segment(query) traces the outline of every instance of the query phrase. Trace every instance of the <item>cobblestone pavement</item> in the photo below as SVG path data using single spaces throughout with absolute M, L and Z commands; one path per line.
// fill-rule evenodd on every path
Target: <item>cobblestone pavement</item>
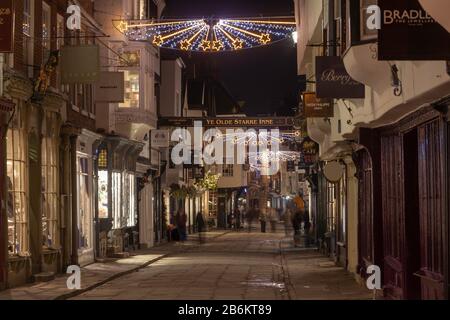
M 370 292 L 356 283 L 352 276 L 313 249 L 294 248 L 291 238 L 286 238 L 284 233 L 265 233 L 240 231 L 224 234 L 199 246 L 192 241 L 179 246 L 187 249 L 170 255 L 134 272 L 115 279 L 75 297 L 72 299 L 161 299 L 178 300 L 182 299 L 199 300 L 216 299 L 220 300 L 243 299 L 253 300 L 292 299 L 371 299 Z

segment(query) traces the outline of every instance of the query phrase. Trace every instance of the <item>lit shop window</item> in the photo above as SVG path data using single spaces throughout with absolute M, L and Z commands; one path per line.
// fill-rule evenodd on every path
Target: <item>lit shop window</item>
M 26 152 L 27 148 L 26 139 L 26 133 L 20 111 L 17 111 L 13 120 L 7 133 L 7 186 L 8 190 L 7 207 L 8 231 L 8 250 L 9 254 L 27 255 L 29 250 L 28 229 L 28 214 L 27 197 L 28 183 L 27 185 L 28 169 L 26 159 Z
M 23 33 L 23 62 L 28 68 L 28 75 L 30 76 L 32 75 L 33 55 L 33 39 L 32 41 L 33 33 L 33 25 L 34 21 L 33 17 L 34 7 L 34 0 L 24 0 L 23 21 L 23 25 L 22 29 Z
M 119 172 L 112 172 L 112 184 L 111 188 L 112 198 L 112 209 L 113 225 L 113 229 L 120 229 L 124 224 L 122 223 L 123 219 L 122 210 L 122 174 Z
M 42 242 L 42 246 L 49 248 L 58 248 L 59 244 L 58 233 L 58 214 L 59 204 L 58 193 L 59 189 L 58 182 L 58 161 L 57 157 L 59 150 L 56 138 L 52 136 L 47 136 L 42 139 L 42 163 L 41 167 L 42 173 L 42 233 L 43 237 Z
M 335 184 L 331 183 L 327 183 L 328 187 L 327 198 L 328 205 L 327 216 L 327 231 L 330 232 L 334 232 L 335 230 L 336 216 L 336 188 Z
M 120 103 L 118 107 L 125 108 L 139 108 L 139 71 L 134 71 L 126 70 L 124 71 L 125 81 L 125 96 L 124 103 Z
M 99 218 L 104 218 L 102 219 L 108 218 L 108 171 L 106 170 L 99 170 L 98 175 L 98 210 Z
M 44 2 L 42 4 L 42 58 L 43 63 L 46 63 L 49 57 L 50 51 L 51 23 L 51 7 Z
M 79 240 L 79 248 L 91 248 L 91 224 L 92 220 L 91 203 L 91 192 L 89 184 L 89 159 L 84 157 L 78 157 L 78 181 L 79 193 L 78 197 L 79 203 L 78 222 Z
M 209 203 L 209 214 L 210 216 L 214 216 L 217 215 L 217 207 L 218 203 L 217 192 L 215 191 L 210 191 L 209 194 L 208 205 Z
M 135 194 L 135 190 L 136 186 L 135 175 L 131 173 L 125 173 L 124 190 L 125 191 L 124 196 L 125 200 L 124 211 L 124 218 L 122 222 L 122 226 L 130 227 L 135 226 L 136 222 L 136 215 Z

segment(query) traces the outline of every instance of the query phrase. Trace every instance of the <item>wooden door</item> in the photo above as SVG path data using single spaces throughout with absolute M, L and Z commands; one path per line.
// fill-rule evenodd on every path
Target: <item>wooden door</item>
M 365 278 L 367 267 L 375 263 L 374 250 L 374 227 L 373 194 L 373 175 L 372 160 L 370 154 L 366 149 L 362 149 L 357 153 L 356 158 L 358 182 L 358 250 L 359 268 L 358 272 Z
M 445 241 L 446 228 L 445 213 L 446 213 L 445 202 L 446 197 L 445 190 L 445 171 L 444 167 L 445 161 L 444 132 L 444 124 L 440 117 L 428 123 L 418 127 L 418 135 L 419 196 L 420 222 L 420 268 L 413 274 L 420 279 L 421 295 L 421 299 L 444 299 L 444 272 L 446 248 Z
M 383 277 L 384 291 L 386 296 L 392 299 L 403 299 L 405 287 L 404 267 L 404 246 L 405 242 L 404 199 L 403 176 L 403 137 L 399 134 L 395 134 L 381 137 L 382 192 L 383 232 Z

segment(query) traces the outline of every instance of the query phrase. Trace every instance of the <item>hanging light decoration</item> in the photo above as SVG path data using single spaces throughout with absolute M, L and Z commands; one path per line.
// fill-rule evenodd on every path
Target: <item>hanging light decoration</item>
M 159 47 L 186 51 L 205 52 L 212 52 L 233 51 L 257 47 L 274 43 L 292 37 L 292 33 L 296 31 L 296 25 L 292 18 L 280 17 L 282 18 L 272 18 L 260 19 L 205 19 L 183 20 L 117 20 L 113 21 L 115 27 L 131 41 L 149 41 L 153 44 Z

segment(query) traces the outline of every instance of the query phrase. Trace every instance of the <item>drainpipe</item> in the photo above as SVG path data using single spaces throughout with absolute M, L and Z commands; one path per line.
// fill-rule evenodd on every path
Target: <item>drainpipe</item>
M 3 67 L 5 60 L 4 56 L 5 57 L 4 53 L 0 53 L 0 97 L 4 96 L 3 95 Z

